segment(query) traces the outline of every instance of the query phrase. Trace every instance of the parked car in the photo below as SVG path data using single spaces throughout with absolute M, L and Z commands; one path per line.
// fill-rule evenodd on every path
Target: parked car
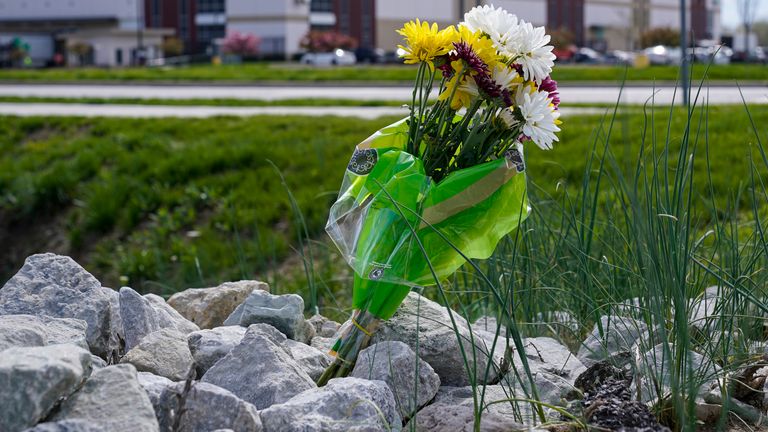
M 605 59 L 606 63 L 612 64 L 625 65 L 632 65 L 635 58 L 635 54 L 631 52 L 619 50 L 615 50 L 610 52 L 605 55 Z
M 357 63 L 368 63 L 372 64 L 379 63 L 383 63 L 385 55 L 384 50 L 380 49 L 376 49 L 360 47 L 354 51 Z
M 581 47 L 583 48 L 579 48 L 573 58 L 576 63 L 599 64 L 604 63 L 604 57 L 600 53 L 593 49 L 585 47 Z
M 653 47 L 645 48 L 642 53 L 647 56 L 651 65 L 668 65 L 673 63 L 672 54 L 670 48 L 662 45 L 658 45 Z M 679 51 L 677 54 L 679 60 Z
M 307 53 L 301 57 L 300 63 L 308 65 L 326 66 L 345 65 L 354 65 L 357 60 L 355 54 L 352 52 L 341 49 L 337 49 L 331 52 Z

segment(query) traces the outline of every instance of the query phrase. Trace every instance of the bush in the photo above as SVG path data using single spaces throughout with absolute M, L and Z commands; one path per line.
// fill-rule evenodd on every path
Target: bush
M 650 29 L 642 33 L 641 38 L 641 44 L 643 48 L 645 48 L 659 45 L 670 46 L 679 46 L 680 40 L 680 31 L 670 28 L 653 28 L 655 29 Z
M 335 32 L 329 31 L 311 31 L 306 35 L 305 35 L 300 44 L 302 48 L 310 52 L 329 52 L 339 48 L 349 50 L 357 48 L 357 41 L 352 37 Z
M 222 51 L 226 54 L 230 54 L 242 56 L 252 56 L 258 54 L 259 48 L 261 41 L 258 37 L 249 33 L 231 32 L 224 40 L 222 46 Z

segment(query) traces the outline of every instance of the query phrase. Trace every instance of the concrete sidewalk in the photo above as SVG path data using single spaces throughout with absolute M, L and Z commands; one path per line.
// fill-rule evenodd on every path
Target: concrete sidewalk
M 409 112 L 406 108 L 400 107 L 282 107 L 278 106 L 260 107 L 187 106 L 138 105 L 46 103 L 0 103 L 0 115 L 21 116 L 68 116 L 154 118 L 175 117 L 203 118 L 221 116 L 289 115 L 310 116 L 338 116 L 370 119 L 386 116 L 406 116 Z M 607 111 L 606 109 L 587 108 L 562 108 L 562 116 L 568 116 L 582 114 L 600 114 Z
M 282 86 L 164 85 L 130 85 L 108 84 L 103 85 L 21 84 L 0 84 L 0 96 L 27 97 L 85 98 L 176 99 L 233 99 L 275 101 L 290 99 L 323 99 L 407 101 L 412 97 L 412 87 L 372 86 Z M 616 103 L 621 93 L 621 103 L 634 104 L 643 104 L 655 95 L 655 104 L 666 105 L 681 99 L 680 92 L 673 87 L 643 87 L 633 86 L 624 88 L 603 86 L 566 86 L 559 89 L 564 103 L 588 103 L 611 104 Z M 713 86 L 702 88 L 701 103 L 705 98 L 711 104 L 742 104 L 742 98 L 738 88 L 731 86 Z M 748 104 L 768 104 L 768 86 L 752 86 L 741 89 L 745 99 Z M 694 96 L 697 89 L 693 88 Z

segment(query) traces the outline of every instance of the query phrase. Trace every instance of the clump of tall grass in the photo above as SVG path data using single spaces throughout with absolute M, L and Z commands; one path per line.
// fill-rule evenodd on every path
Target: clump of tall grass
M 751 123 L 740 142 L 711 142 L 708 128 L 713 110 L 705 101 L 706 89 L 702 86 L 693 94 L 691 108 L 669 107 L 658 109 L 651 99 L 644 108 L 640 145 L 621 140 L 631 134 L 617 133 L 635 124 L 618 106 L 606 114 L 593 134 L 580 188 L 558 185 L 555 195 L 549 185 L 537 185 L 534 171 L 529 189 L 534 213 L 518 231 L 504 240 L 490 260 L 469 263 L 449 281 L 442 281 L 424 291 L 470 320 L 482 314 L 497 317 L 496 339 L 487 342 L 491 351 L 511 345 L 516 352 L 525 353 L 523 337 L 547 334 L 576 350 L 593 324 L 600 326 L 602 316 L 629 316 L 651 329 L 635 348 L 635 370 L 643 370 L 653 410 L 663 423 L 677 430 L 697 430 L 696 398 L 710 389 L 705 387 L 716 382 L 715 395 L 724 402 L 718 425 L 721 429 L 729 420 L 731 386 L 727 378 L 736 375 L 763 353 L 765 340 L 764 322 L 768 312 L 768 243 L 765 232 L 768 189 L 765 184 L 768 162 L 761 135 L 746 104 L 743 113 Z M 524 364 L 512 364 L 506 380 L 510 388 L 522 389 L 521 393 L 510 392 L 508 402 L 520 415 L 520 421 L 551 422 L 553 413 L 570 416 L 561 409 L 541 403 L 524 354 L 519 355 Z M 475 344 L 460 335 L 455 318 L 451 319 L 474 390 L 473 396 L 478 428 L 487 406 L 484 387 L 474 377 L 485 377 L 496 364 L 478 365 Z M 722 145 L 737 146 L 744 157 L 744 164 L 733 166 L 729 174 L 712 171 L 711 149 Z M 739 186 L 725 195 L 713 187 L 713 178 L 725 175 L 740 177 Z M 706 289 L 714 286 L 718 299 L 706 318 L 698 316 Z M 565 315 L 578 325 L 576 329 L 560 320 L 548 326 L 540 324 L 549 317 Z M 660 362 L 645 353 L 653 351 L 665 360 Z M 640 148 L 632 158 L 627 153 L 629 148 Z M 693 364 L 693 358 L 703 358 L 703 364 Z M 545 419 L 543 407 L 552 408 Z M 571 418 L 579 426 L 582 419 Z
M 768 243 L 764 234 L 768 194 L 765 183 L 768 160 L 756 124 L 744 131 L 742 142 L 711 142 L 709 138 L 710 106 L 697 102 L 690 108 L 656 109 L 651 99 L 643 112 L 642 142 L 634 160 L 616 155 L 635 144 L 616 140 L 616 130 L 630 124 L 619 108 L 607 113 L 594 135 L 580 189 L 575 194 L 560 186 L 557 195 L 547 194 L 548 187 L 536 185 L 535 171 L 531 175 L 532 215 L 516 234 L 506 239 L 492 258 L 455 275 L 447 303 L 470 316 L 493 315 L 509 330 L 531 336 L 542 333 L 542 326 L 532 324 L 553 314 L 565 312 L 580 324 L 581 332 L 556 323 L 545 331 L 574 349 L 601 316 L 627 315 L 644 323 L 651 331 L 637 348 L 640 355 L 660 345 L 664 362 L 642 360 L 636 367 L 649 369 L 654 411 L 663 422 L 677 430 L 696 430 L 696 398 L 706 383 L 719 379 L 719 393 L 724 402 L 719 427 L 728 422 L 729 388 L 726 377 L 734 375 L 756 358 L 755 344 L 762 355 L 768 288 Z M 728 175 L 741 177 L 740 186 L 725 197 L 715 195 L 711 178 L 724 174 L 711 171 L 710 149 L 723 145 L 738 146 L 745 159 L 743 166 L 733 166 Z M 693 323 L 706 287 L 719 286 L 716 306 L 703 325 Z M 705 365 L 693 366 L 694 352 L 704 356 Z M 701 370 L 715 364 L 716 375 L 702 376 Z M 707 91 L 701 87 L 691 100 L 701 102 Z M 684 117 L 684 128 L 672 129 L 673 119 Z M 748 106 L 742 114 L 751 118 Z

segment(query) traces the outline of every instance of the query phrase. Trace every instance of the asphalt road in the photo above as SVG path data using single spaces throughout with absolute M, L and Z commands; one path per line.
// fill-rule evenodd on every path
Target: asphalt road
M 405 116 L 409 113 L 406 108 L 396 107 L 282 107 L 277 106 L 261 107 L 188 106 L 93 104 L 48 103 L 0 103 L 0 115 L 31 116 L 74 116 L 97 117 L 122 117 L 145 118 L 180 117 L 202 118 L 220 116 L 288 115 L 315 116 L 324 116 L 329 115 L 370 119 L 386 116 Z M 607 110 L 591 108 L 570 108 L 564 107 L 561 111 L 563 116 L 578 114 L 599 114 Z
M 322 98 L 357 100 L 386 100 L 405 101 L 411 99 L 412 89 L 408 87 L 322 86 L 273 86 L 173 85 L 164 84 L 156 85 L 84 84 L 0 84 L 0 96 L 32 97 L 85 98 L 191 99 L 243 99 L 273 101 L 289 99 Z M 667 105 L 673 101 L 680 101 L 680 92 L 673 87 L 630 86 L 623 89 L 609 86 L 563 86 L 560 91 L 563 102 L 609 104 L 616 103 L 621 93 L 621 103 L 642 104 L 654 97 L 654 104 Z M 768 104 L 768 86 L 752 86 L 743 88 L 741 92 L 734 86 L 713 85 L 702 89 L 700 103 L 707 99 L 710 104 L 742 104 L 742 95 L 746 102 L 752 104 Z

